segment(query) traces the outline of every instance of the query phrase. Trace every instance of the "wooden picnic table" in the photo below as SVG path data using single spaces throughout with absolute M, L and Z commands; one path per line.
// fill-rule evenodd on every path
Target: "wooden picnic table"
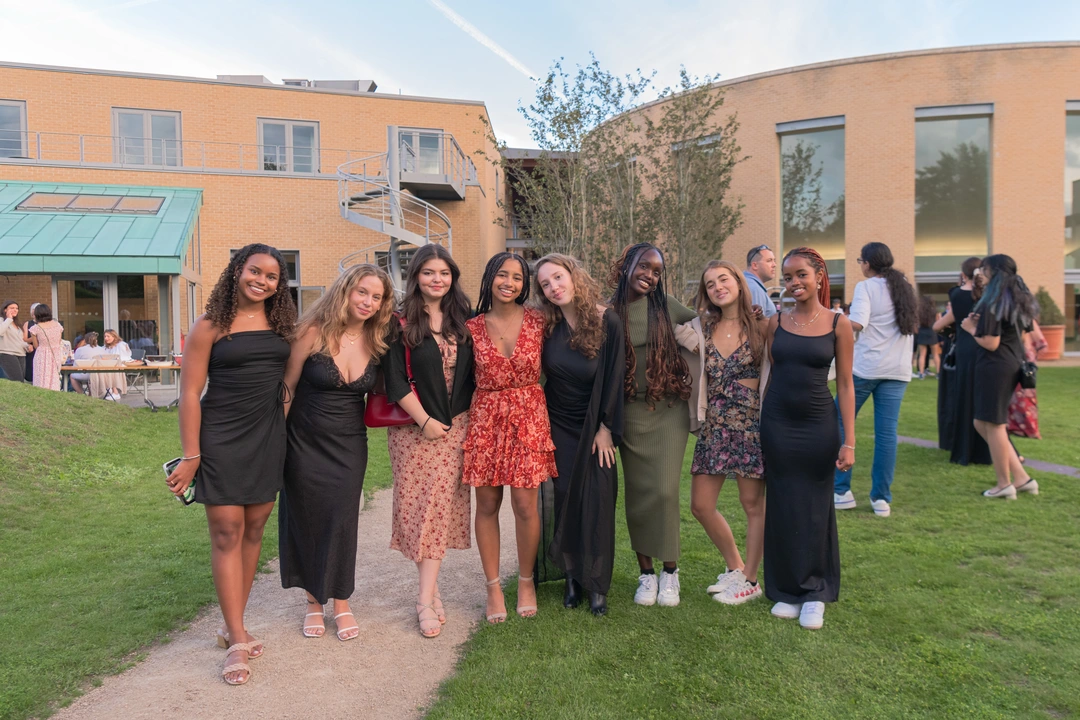
M 102 366 L 80 367 L 66 365 L 61 367 L 61 374 L 84 373 L 90 374 L 119 373 L 136 373 L 141 376 L 142 384 L 141 391 L 137 382 L 134 387 L 143 397 L 146 405 L 155 413 L 159 407 L 164 407 L 167 411 L 179 404 L 179 378 L 175 384 L 176 396 L 174 400 L 163 406 L 157 405 L 150 400 L 148 393 L 148 377 L 151 372 L 164 371 L 180 372 L 181 366 L 175 363 L 148 365 L 141 362 L 136 362 L 129 364 L 123 364 L 112 366 Z

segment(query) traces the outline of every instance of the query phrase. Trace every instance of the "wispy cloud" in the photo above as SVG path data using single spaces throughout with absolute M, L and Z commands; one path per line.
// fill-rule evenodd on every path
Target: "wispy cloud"
M 432 5 L 459 28 L 482 45 L 486 47 L 514 68 L 532 80 L 539 76 L 530 70 L 509 52 L 480 30 L 450 8 L 441 0 L 428 0 Z

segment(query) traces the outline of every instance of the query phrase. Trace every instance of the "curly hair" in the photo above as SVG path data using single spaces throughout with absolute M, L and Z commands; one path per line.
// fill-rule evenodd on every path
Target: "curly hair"
M 363 323 L 362 334 L 373 359 L 378 360 L 388 349 L 387 330 L 394 307 L 393 287 L 389 276 L 385 271 L 371 264 L 362 264 L 351 267 L 337 277 L 329 289 L 305 312 L 298 325 L 297 335 L 301 336 L 312 328 L 318 330 L 312 349 L 313 353 L 326 352 L 331 355 L 339 352 L 341 339 L 344 334 L 349 318 L 350 294 L 364 278 L 375 277 L 382 283 L 382 299 L 379 309 Z
M 601 303 L 599 286 L 575 258 L 563 254 L 553 253 L 544 256 L 536 262 L 537 283 L 539 283 L 539 269 L 546 264 L 552 264 L 562 268 L 568 272 L 574 288 L 573 306 L 577 313 L 578 320 L 576 328 L 571 328 L 569 346 L 590 360 L 597 357 L 605 340 L 605 325 L 601 316 L 596 311 L 597 306 Z M 543 292 L 539 292 L 532 304 L 543 315 L 545 324 L 545 337 L 550 337 L 555 327 L 564 318 L 561 309 L 550 301 Z
M 827 308 L 830 303 L 830 286 L 828 272 L 823 257 L 815 250 L 808 247 L 799 247 L 791 250 L 784 257 L 782 265 L 786 263 L 788 259 L 796 256 L 805 259 L 816 272 L 821 272 L 822 278 L 818 287 L 817 298 L 821 305 Z
M 903 335 L 914 335 L 919 329 L 919 308 L 915 291 L 903 273 L 893 267 L 894 260 L 890 248 L 882 242 L 869 242 L 862 247 L 860 255 L 863 260 L 875 274 L 884 278 L 894 307 L 895 319 L 897 325 Z
M 229 333 L 237 312 L 239 278 L 248 261 L 253 255 L 262 254 L 270 256 L 279 264 L 279 275 L 277 288 L 274 294 L 264 300 L 266 319 L 271 330 L 286 340 L 292 339 L 296 320 L 296 308 L 288 287 L 288 267 L 282 255 L 276 248 L 260 243 L 253 243 L 243 247 L 234 254 L 218 279 L 207 300 L 204 317 L 222 332 Z
M 430 321 L 418 281 L 419 275 L 425 264 L 433 260 L 443 260 L 451 271 L 451 286 L 440 302 L 443 318 L 441 333 L 443 337 L 458 344 L 466 343 L 471 337 L 465 324 L 471 313 L 471 304 L 460 285 L 460 270 L 447 249 L 432 242 L 419 248 L 410 261 L 407 273 L 405 296 L 401 305 L 401 312 L 406 322 L 403 330 L 404 342 L 410 348 L 418 347 L 431 333 Z
M 523 288 L 515 300 L 518 305 L 524 305 L 530 295 L 530 279 L 531 275 L 528 265 L 523 257 L 509 252 L 500 252 L 489 259 L 482 277 L 480 287 L 480 295 L 475 313 L 480 314 L 486 313 L 491 309 L 493 300 L 492 294 L 494 281 L 503 264 L 508 260 L 515 260 L 519 263 L 523 277 Z
M 654 289 L 644 298 L 647 303 L 646 379 L 647 383 L 646 398 L 652 408 L 657 401 L 667 397 L 675 397 L 685 400 L 690 397 L 691 383 L 689 369 L 678 348 L 667 304 L 663 272 Z M 629 315 L 629 279 L 636 264 L 644 253 L 655 250 L 664 262 L 662 250 L 650 243 L 639 243 L 627 247 L 612 265 L 608 277 L 608 283 L 614 291 L 609 304 L 623 322 L 626 359 L 624 390 L 625 398 L 632 403 L 638 391 L 636 379 L 637 361 L 631 338 Z
M 695 302 L 695 308 L 699 314 L 704 334 L 708 336 L 722 316 L 722 311 L 709 297 L 706 286 L 706 274 L 711 270 L 721 268 L 727 270 L 737 283 L 739 294 L 737 301 L 737 309 L 743 336 L 749 344 L 755 366 L 761 366 L 765 352 L 765 333 L 760 322 L 755 318 L 752 307 L 750 290 L 742 273 L 733 263 L 721 260 L 712 260 L 703 269 Z

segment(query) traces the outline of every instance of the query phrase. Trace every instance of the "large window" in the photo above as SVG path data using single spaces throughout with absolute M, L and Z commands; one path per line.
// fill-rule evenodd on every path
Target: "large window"
M 259 119 L 259 140 L 263 170 L 273 172 L 313 173 L 318 171 L 318 123 L 297 121 Z
M 439 130 L 400 130 L 401 170 L 407 172 L 436 175 L 444 174 L 443 161 L 442 141 L 443 133 Z
M 1065 180 L 1065 270 L 1080 270 L 1080 113 L 1068 113 L 1066 117 Z
M 825 258 L 830 275 L 844 274 L 845 240 L 845 130 L 841 127 L 837 128 L 780 134 L 781 152 L 782 243 L 781 254 L 800 246 L 811 246 Z
M 26 107 L 25 102 L 12 100 L 0 100 L 0 157 L 27 157 L 27 138 Z
M 934 272 L 957 271 L 962 261 L 969 256 L 986 256 L 989 247 L 990 137 L 990 117 L 983 116 L 919 119 L 916 123 L 915 239 L 916 272 Z
M 115 145 L 114 153 L 117 162 L 127 165 L 177 166 L 181 165 L 180 132 L 180 113 L 176 112 L 113 108 L 113 114 Z

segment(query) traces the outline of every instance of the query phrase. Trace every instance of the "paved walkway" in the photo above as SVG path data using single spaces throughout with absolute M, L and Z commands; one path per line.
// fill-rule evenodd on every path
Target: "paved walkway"
M 264 655 L 251 663 L 253 676 L 245 686 L 229 687 L 219 678 L 225 652 L 216 646 L 213 635 L 222 621 L 217 607 L 205 612 L 186 629 L 150 651 L 146 659 L 121 675 L 113 676 L 54 716 L 62 720 L 119 719 L 311 717 L 328 718 L 415 718 L 433 700 L 439 684 L 453 672 L 461 646 L 482 616 L 486 595 L 482 570 L 476 549 L 449 551 L 440 575 L 440 588 L 449 621 L 438 638 L 426 640 L 419 635 L 415 608 L 416 566 L 388 547 L 391 522 L 392 490 L 381 490 L 360 515 L 356 587 L 352 604 L 360 630 L 359 638 L 344 643 L 335 639 L 332 621 L 322 639 L 304 639 L 300 630 L 305 609 L 304 593 L 298 589 L 282 590 L 275 560 L 270 573 L 257 576 L 247 614 L 248 629 L 267 645 Z M 517 574 L 513 519 L 508 493 L 501 514 L 503 577 Z M 508 622 L 524 622 L 512 614 Z
M 1057 464 L 1026 458 L 1023 466 L 1042 472 L 1046 472 L 1059 474 L 1075 478 L 1080 479 L 1080 469 L 1069 466 Z M 898 440 L 903 443 L 912 444 L 920 447 L 939 450 L 937 442 L 920 438 L 909 437 L 905 436 L 898 436 Z

